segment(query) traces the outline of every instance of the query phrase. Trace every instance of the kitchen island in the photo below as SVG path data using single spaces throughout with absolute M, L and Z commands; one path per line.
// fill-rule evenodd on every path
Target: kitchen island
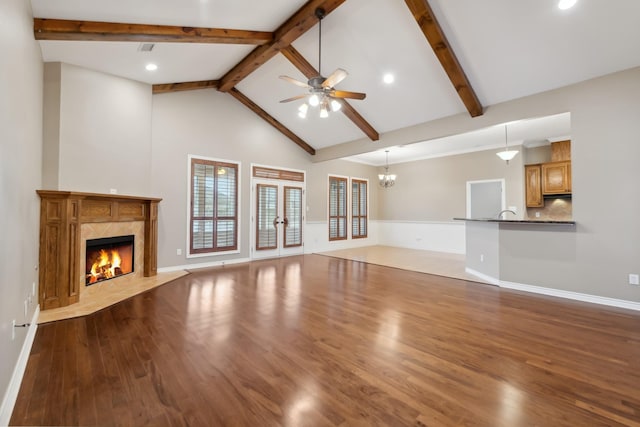
M 504 265 L 513 253 L 529 252 L 535 257 L 543 252 L 547 255 L 554 252 L 556 248 L 546 249 L 543 244 L 545 234 L 552 232 L 575 232 L 575 221 L 559 220 L 540 220 L 477 218 L 452 218 L 456 220 L 465 221 L 465 249 L 466 256 L 465 271 L 489 283 L 500 285 L 504 278 L 504 272 L 508 270 Z M 512 237 L 513 232 L 523 232 L 540 234 L 532 240 L 543 245 L 536 244 L 527 248 L 531 239 L 527 239 L 516 246 Z

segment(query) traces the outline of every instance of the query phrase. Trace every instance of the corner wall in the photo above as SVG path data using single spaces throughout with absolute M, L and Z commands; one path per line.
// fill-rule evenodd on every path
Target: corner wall
M 47 63 L 45 67 L 45 129 L 44 136 L 45 148 L 43 187 L 47 189 L 91 192 L 108 194 L 112 188 L 119 194 L 142 196 L 151 196 L 151 89 L 149 85 L 63 63 Z

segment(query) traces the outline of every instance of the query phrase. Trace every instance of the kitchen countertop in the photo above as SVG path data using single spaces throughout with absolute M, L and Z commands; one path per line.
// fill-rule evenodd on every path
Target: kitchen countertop
M 575 221 L 555 220 L 529 220 L 507 219 L 483 218 L 452 218 L 455 220 L 467 221 L 484 222 L 502 223 L 509 224 L 522 224 L 545 225 L 553 224 L 564 225 L 576 225 Z

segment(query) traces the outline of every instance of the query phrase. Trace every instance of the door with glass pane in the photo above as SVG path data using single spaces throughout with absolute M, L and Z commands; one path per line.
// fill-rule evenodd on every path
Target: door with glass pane
M 253 221 L 252 258 L 263 258 L 299 254 L 303 253 L 303 216 L 304 188 L 298 183 L 261 181 L 255 179 L 253 188 L 255 197 Z

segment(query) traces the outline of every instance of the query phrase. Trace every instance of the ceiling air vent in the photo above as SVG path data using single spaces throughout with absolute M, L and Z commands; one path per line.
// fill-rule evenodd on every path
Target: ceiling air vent
M 150 43 L 141 43 L 139 46 L 138 51 L 143 52 L 151 52 L 153 49 L 155 45 L 156 44 Z

